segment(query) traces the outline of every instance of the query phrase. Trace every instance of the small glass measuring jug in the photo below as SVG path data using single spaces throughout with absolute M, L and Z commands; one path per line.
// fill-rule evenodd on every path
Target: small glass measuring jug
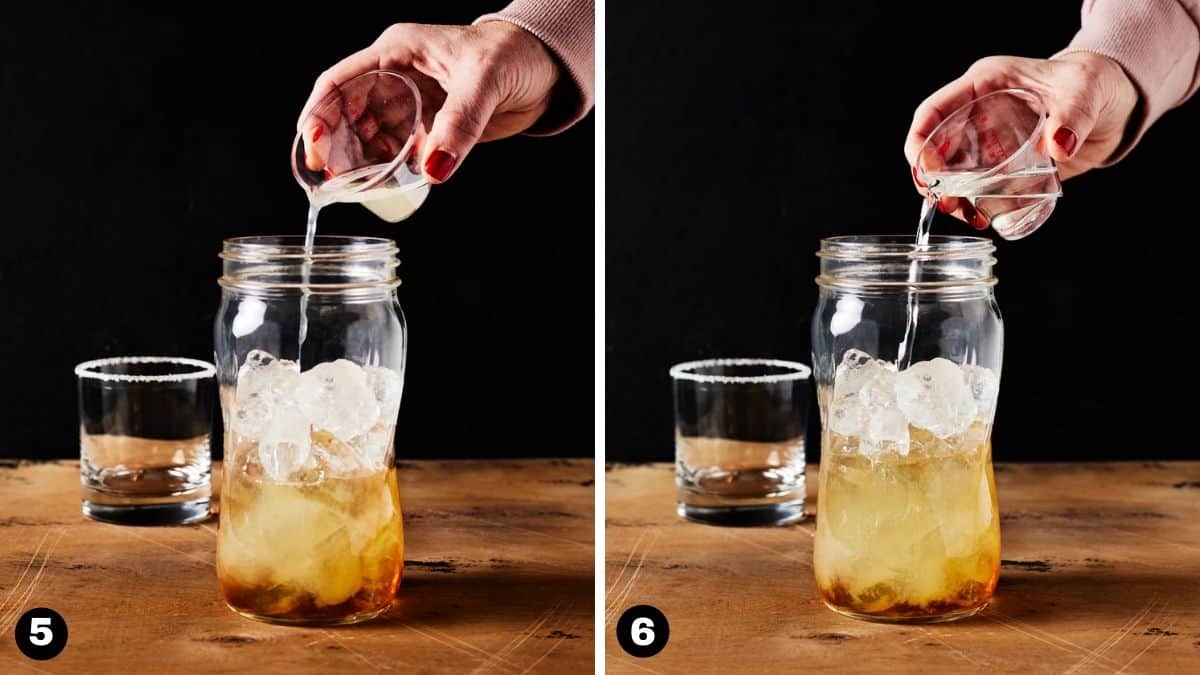
M 993 92 L 972 100 L 949 115 L 931 132 L 917 155 L 917 180 L 932 198 L 955 197 L 967 200 L 982 219 L 978 226 L 989 225 L 1004 239 L 1015 240 L 1030 235 L 1049 217 L 1063 191 L 1054 161 L 1044 151 L 1042 139 L 1047 109 L 1039 95 L 1029 90 L 1012 88 Z
M 420 93 L 414 82 L 400 73 L 384 70 L 372 70 L 338 85 L 304 115 L 294 141 L 291 161 L 294 178 L 309 194 L 310 201 L 318 206 L 336 202 L 360 202 L 383 220 L 396 223 L 408 217 L 421 205 L 428 194 L 429 186 L 420 168 L 420 146 L 425 136 Z

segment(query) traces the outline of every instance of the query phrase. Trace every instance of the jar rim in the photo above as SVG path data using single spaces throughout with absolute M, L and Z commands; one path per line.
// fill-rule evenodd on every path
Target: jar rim
M 219 256 L 223 260 L 241 262 L 280 261 L 309 258 L 324 261 L 349 261 L 394 256 L 399 250 L 394 240 L 380 237 L 337 235 L 315 235 L 311 252 L 305 252 L 305 235 L 255 235 L 230 238 L 223 241 L 223 249 Z
M 224 288 L 257 294 L 294 293 L 308 293 L 313 295 L 372 296 L 383 290 L 394 289 L 401 284 L 394 271 L 400 264 L 397 256 L 398 248 L 394 240 L 380 237 L 336 235 L 317 235 L 311 248 L 306 250 L 304 235 L 262 235 L 227 238 L 219 256 L 223 261 L 223 274 L 217 282 Z M 327 272 L 322 280 L 304 278 L 310 271 L 314 274 Z
M 927 245 L 919 245 L 914 235 L 886 235 L 844 235 L 822 238 L 817 256 L 823 259 L 862 260 L 898 259 L 921 260 L 938 260 L 985 257 L 997 249 L 991 239 L 985 237 L 956 235 L 931 235 Z

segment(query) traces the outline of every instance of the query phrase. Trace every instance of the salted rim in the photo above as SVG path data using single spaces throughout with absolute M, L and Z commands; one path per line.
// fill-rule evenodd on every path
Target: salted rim
M 670 368 L 669 374 L 672 378 L 707 383 L 735 384 L 752 383 L 772 383 L 808 379 L 811 373 L 811 367 L 798 362 L 775 359 L 741 358 L 719 358 L 679 363 Z M 735 366 L 754 366 L 754 365 L 793 369 L 793 372 L 769 375 L 751 376 L 705 375 L 689 372 L 697 368 Z
M 111 382 L 181 382 L 215 376 L 216 370 L 212 363 L 200 360 L 182 357 L 150 356 L 122 356 L 91 360 L 78 364 L 74 371 L 78 377 Z M 139 375 L 95 372 L 91 369 L 110 365 L 131 363 L 166 363 L 188 365 L 199 369 L 193 372 L 158 375 Z

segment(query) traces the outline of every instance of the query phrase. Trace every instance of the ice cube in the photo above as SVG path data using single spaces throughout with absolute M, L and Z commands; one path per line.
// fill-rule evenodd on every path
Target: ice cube
M 263 350 L 254 350 L 248 353 L 244 362 L 238 373 L 232 418 L 232 425 L 235 431 L 244 437 L 252 439 L 261 439 L 267 434 L 277 408 L 289 404 L 292 399 L 299 376 L 298 366 L 294 362 L 277 358 Z
M 401 376 L 389 368 L 378 366 L 366 366 L 364 370 L 366 374 L 367 382 L 372 391 L 380 409 L 380 421 L 389 424 L 394 424 L 399 408 L 402 393 L 403 383 Z
M 390 450 L 394 441 L 394 425 L 382 419 L 367 433 L 350 440 L 350 444 L 364 464 L 373 471 L 384 467 Z
M 264 470 L 273 481 L 288 481 L 294 473 L 309 464 L 311 454 L 310 425 L 308 420 L 295 405 L 291 403 L 274 407 L 266 430 L 259 442 L 258 453 L 260 462 Z
M 869 354 L 852 348 L 846 352 L 835 374 L 834 392 L 830 407 L 830 428 L 837 433 L 849 436 L 860 435 L 874 411 L 895 405 L 894 387 L 895 366 L 888 362 L 872 358 Z
M 375 423 L 379 416 L 379 405 L 368 383 L 366 374 L 361 367 L 346 359 L 322 363 L 300 374 L 294 393 L 296 401 L 301 411 L 315 427 L 328 431 L 339 440 L 346 441 L 368 431 Z
M 976 418 L 988 424 L 992 421 L 998 393 L 998 378 L 994 372 L 986 367 L 975 365 L 964 365 L 962 368 L 965 381 L 970 389 L 977 408 Z
M 886 407 L 872 411 L 863 430 L 860 445 L 860 451 L 869 454 L 881 452 L 885 450 L 891 450 L 903 456 L 908 454 L 910 447 L 910 442 L 908 421 L 902 412 L 896 407 Z
M 839 399 L 855 397 L 865 406 L 870 407 L 884 406 L 894 401 L 893 385 L 896 369 L 894 364 L 880 359 L 874 359 L 864 352 L 852 349 L 847 351 L 835 375 L 834 398 Z
M 312 452 L 315 463 L 326 475 L 339 476 L 351 476 L 366 468 L 366 464 L 352 445 L 337 438 L 331 432 L 324 430 L 318 430 L 313 433 L 313 441 Z
M 846 436 L 857 436 L 862 430 L 862 410 L 856 399 L 848 400 L 836 400 L 830 405 L 829 428 L 834 432 Z
M 939 438 L 943 439 L 963 433 L 975 418 L 977 410 L 975 400 L 959 366 L 943 357 L 919 362 L 896 375 L 895 392 L 900 409 L 912 425 L 929 431 Z

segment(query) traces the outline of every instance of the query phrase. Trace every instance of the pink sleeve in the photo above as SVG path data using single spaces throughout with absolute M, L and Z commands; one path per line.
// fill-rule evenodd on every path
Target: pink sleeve
M 534 135 L 550 135 L 563 131 L 584 117 L 594 104 L 594 0 L 514 0 L 501 11 L 480 17 L 474 23 L 499 20 L 509 22 L 533 34 L 558 58 L 570 80 L 564 96 L 552 104 L 551 109 L 525 134 Z
M 1105 165 L 1110 165 L 1123 158 L 1152 124 L 1167 111 L 1180 105 L 1195 93 L 1200 83 L 1200 0 L 1085 0 L 1082 12 L 1082 27 L 1063 53 L 1086 51 L 1106 56 L 1121 65 L 1139 92 L 1141 103 L 1121 145 Z

